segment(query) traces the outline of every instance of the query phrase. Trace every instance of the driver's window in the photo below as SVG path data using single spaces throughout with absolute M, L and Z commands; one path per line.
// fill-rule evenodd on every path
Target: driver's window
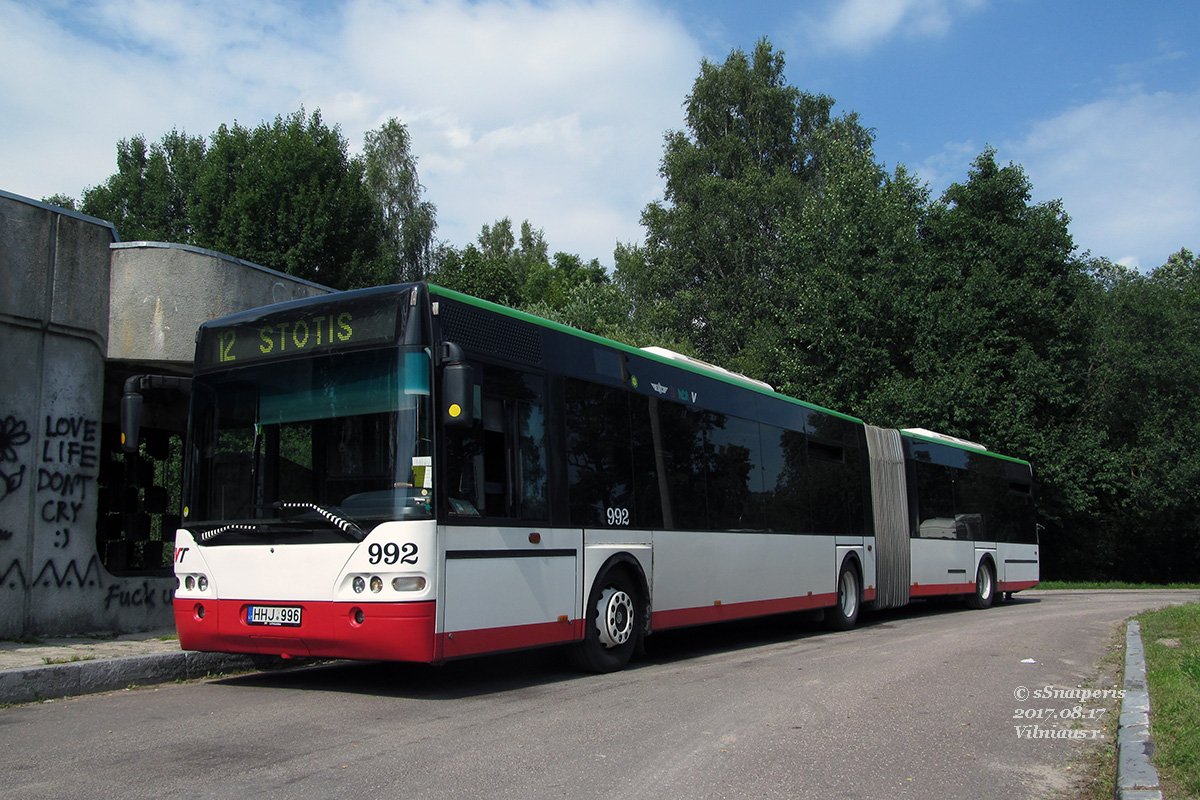
M 474 405 L 475 418 L 470 428 L 447 431 L 447 512 L 450 518 L 461 520 L 474 517 L 544 521 L 548 518 L 546 441 L 544 408 L 545 382 L 541 376 L 488 364 L 475 364 L 477 401 Z

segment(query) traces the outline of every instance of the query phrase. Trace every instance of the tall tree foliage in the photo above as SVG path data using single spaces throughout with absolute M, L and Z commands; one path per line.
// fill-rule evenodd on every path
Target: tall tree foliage
M 668 133 L 662 165 L 666 197 L 645 210 L 646 243 L 618 252 L 617 282 L 631 294 L 637 320 L 698 354 L 771 381 L 791 394 L 855 413 L 878 424 L 928 427 L 978 440 L 1033 461 L 1041 488 L 1039 506 L 1046 531 L 1042 550 L 1051 574 L 1085 570 L 1120 548 L 1079 544 L 1099 533 L 1095 515 L 1115 500 L 1123 467 L 1111 450 L 1107 416 L 1090 381 L 1103 370 L 1095 355 L 1094 313 L 1117 299 L 1098 292 L 1084 260 L 1076 256 L 1061 203 L 1032 203 L 1032 187 L 1020 166 L 1000 166 L 990 148 L 977 157 L 965 181 L 952 186 L 936 201 L 901 167 L 889 175 L 874 161 L 871 136 L 854 115 L 833 116 L 831 99 L 806 95 L 783 82 L 783 57 L 762 41 L 751 58 L 736 50 L 722 66 L 704 63 L 687 103 L 689 133 Z M 1185 260 L 1172 274 L 1192 275 Z
M 853 409 L 866 417 L 880 419 L 888 405 L 887 399 L 912 373 L 912 345 L 915 325 L 924 305 L 912 292 L 924 269 L 918 233 L 927 205 L 927 192 L 902 168 L 889 175 L 877 165 L 869 149 L 837 128 L 823 134 L 823 158 L 813 181 L 820 189 L 808 193 L 785 224 L 779 279 L 773 305 L 782 333 L 761 373 L 785 391 L 820 403 Z
M 366 132 L 364 140 L 365 179 L 370 192 L 380 206 L 383 229 L 383 251 L 384 277 L 391 281 L 406 282 L 421 279 L 432 271 L 435 252 L 436 207 L 432 202 L 421 200 L 424 189 L 418 180 L 416 156 L 411 152 L 411 140 L 406 126 L 393 117 L 376 130 Z
M 388 176 L 380 178 L 372 195 L 363 160 L 349 156 L 347 143 L 336 126 L 327 127 L 318 111 L 308 116 L 303 109 L 250 128 L 237 124 L 221 126 L 208 140 L 174 130 L 149 146 L 142 135 L 118 143 L 117 170 L 104 184 L 84 190 L 81 211 L 113 222 L 124 239 L 183 242 L 221 251 L 300 277 L 341 289 L 395 280 L 395 265 L 387 258 L 399 252 L 383 237 L 384 213 L 378 197 Z M 395 129 L 386 124 L 378 137 L 384 142 Z M 417 203 L 417 211 L 432 217 L 432 209 Z M 397 145 L 387 152 L 394 157 L 401 147 Z
M 506 217 L 483 226 L 475 242 L 460 251 L 446 247 L 439 256 L 439 266 L 432 279 L 443 286 L 489 300 L 557 319 L 561 310 L 575 301 L 575 293 L 584 286 L 607 285 L 610 278 L 596 259 L 585 264 L 578 255 L 557 251 L 551 259 L 543 228 L 535 228 L 527 219 L 521 223 L 519 235 L 514 232 L 511 219 Z M 592 331 L 591 325 L 578 326 Z
M 1088 464 L 1101 491 L 1098 512 L 1091 518 L 1078 519 L 1065 533 L 1070 562 L 1083 565 L 1088 577 L 1113 577 L 1131 580 L 1196 580 L 1200 567 L 1200 408 L 1195 400 L 1200 392 L 1200 261 L 1183 249 L 1148 276 L 1101 260 L 1094 265 L 1095 291 L 1085 413 L 1093 428 L 1103 437 L 1103 455 Z
M 80 209 L 85 213 L 114 223 L 123 239 L 130 241 L 151 240 L 194 243 L 195 231 L 191 216 L 196 203 L 196 186 L 206 156 L 206 143 L 203 137 L 191 136 L 174 129 L 157 142 L 148 145 L 141 135 L 117 143 L 117 171 L 101 185 L 85 189 Z
M 231 127 L 222 125 L 213 136 L 197 185 L 197 205 L 193 213 L 197 243 L 300 277 L 340 288 L 376 283 L 379 210 L 365 187 L 362 161 L 348 157 L 347 143 L 336 127 L 327 127 L 316 110 L 309 118 L 302 110 L 249 129 L 236 123 Z
M 830 137 L 866 149 L 871 137 L 853 115 L 834 118 L 831 98 L 801 92 L 783 80 L 784 58 L 763 39 L 749 56 L 738 49 L 721 66 L 705 61 L 686 103 L 687 130 L 668 133 L 660 171 L 666 182 L 664 201 L 648 205 L 642 219 L 647 232 L 644 249 L 626 254 L 619 279 L 629 289 L 639 312 L 681 341 L 690 341 L 700 355 L 750 371 L 762 366 L 760 355 L 779 342 L 779 324 L 771 317 L 784 263 L 783 230 L 808 195 L 819 190 L 818 180 Z

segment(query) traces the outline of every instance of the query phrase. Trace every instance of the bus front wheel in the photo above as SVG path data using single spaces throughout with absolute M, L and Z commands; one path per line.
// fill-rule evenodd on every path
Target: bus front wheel
M 612 567 L 605 571 L 594 583 L 585 611 L 585 624 L 584 639 L 573 646 L 571 652 L 573 662 L 578 668 L 593 672 L 610 672 L 622 669 L 629 661 L 637 645 L 642 615 L 642 600 L 636 583 L 622 567 Z

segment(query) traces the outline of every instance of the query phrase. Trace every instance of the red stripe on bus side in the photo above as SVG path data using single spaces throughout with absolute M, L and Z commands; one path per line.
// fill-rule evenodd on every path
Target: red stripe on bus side
M 567 621 L 561 621 L 461 631 L 438 634 L 438 644 L 441 658 L 451 658 L 486 653 L 520 649 L 575 641 L 582 638 L 582 620 Z
M 656 630 L 697 625 L 750 617 L 798 611 L 835 605 L 837 601 L 837 593 L 826 593 L 806 596 L 724 604 L 691 608 L 659 611 L 652 612 L 652 628 Z
M 1026 589 L 1034 588 L 1040 581 L 1034 580 L 1032 581 L 1001 581 L 998 583 L 999 591 L 1010 592 L 1014 592 Z
M 910 596 L 914 597 L 933 596 L 947 594 L 960 594 L 971 593 L 975 591 L 975 582 L 968 583 L 948 584 L 915 584 L 910 587 Z

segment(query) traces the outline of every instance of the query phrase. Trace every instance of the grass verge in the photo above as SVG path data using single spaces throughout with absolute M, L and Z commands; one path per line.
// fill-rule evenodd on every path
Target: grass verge
M 1176 589 L 1200 589 L 1200 583 L 1155 584 L 1143 583 L 1132 583 L 1115 581 L 1101 582 L 1061 581 L 1043 581 L 1034 588 L 1041 590 L 1077 590 L 1081 589 L 1102 590 L 1126 590 L 1149 589 L 1165 590 Z
M 1175 798 L 1200 798 L 1200 696 L 1200 604 L 1187 604 L 1138 615 L 1146 658 L 1151 710 L 1151 733 L 1155 749 L 1151 761 L 1159 771 L 1165 796 Z

